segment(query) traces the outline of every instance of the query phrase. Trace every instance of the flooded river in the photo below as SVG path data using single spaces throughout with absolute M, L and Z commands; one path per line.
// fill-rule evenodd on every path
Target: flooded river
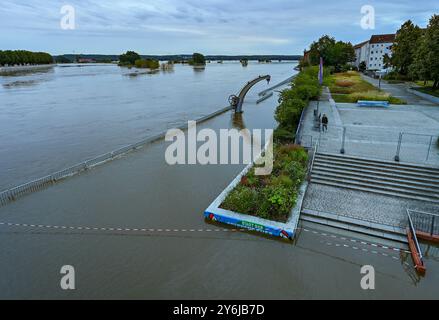
M 272 75 L 272 83 L 279 83 L 293 74 L 296 63 L 281 63 L 265 64 L 251 63 L 244 69 L 239 62 L 225 62 L 224 64 L 212 63 L 207 65 L 206 70 L 198 70 L 188 66 L 176 65 L 173 71 L 145 74 L 141 71 L 136 75 L 135 69 L 120 68 L 114 65 L 65 65 L 38 72 L 24 73 L 0 77 L 0 191 L 68 167 L 91 158 L 172 128 L 220 109 L 228 105 L 228 95 L 237 93 L 246 82 L 260 75 L 267 74 Z M 259 84 L 257 88 L 265 89 L 267 84 Z
M 204 210 L 242 169 L 241 165 L 193 166 L 168 166 L 164 159 L 166 143 L 158 142 L 150 146 L 22 199 L 0 209 L 0 236 L 0 298 L 34 298 L 91 299 L 102 298 L 165 299 L 222 299 L 391 298 L 430 298 L 439 296 L 439 253 L 432 249 L 426 261 L 430 268 L 425 279 L 420 279 L 415 275 L 410 257 L 404 251 L 398 252 L 357 242 L 375 243 L 379 240 L 316 225 L 302 224 L 296 242 L 291 244 L 208 224 L 203 219 Z M 224 97 L 238 89 L 246 79 L 256 74 L 278 70 L 278 79 L 283 80 L 292 74 L 290 64 L 252 66 L 244 71 L 237 65 L 213 66 L 202 74 L 191 74 L 192 70 L 178 67 L 173 74 L 158 77 L 178 77 L 179 73 L 194 76 L 190 83 L 181 83 L 182 88 L 166 85 L 162 99 L 175 100 L 175 108 L 164 112 L 161 125 L 142 112 L 140 106 L 131 105 L 138 113 L 129 113 L 130 106 L 108 102 L 117 115 L 113 117 L 100 109 L 90 110 L 94 123 L 102 122 L 95 131 L 83 124 L 85 132 L 72 130 L 69 136 L 75 136 L 78 155 L 88 149 L 79 143 L 92 132 L 91 139 L 104 145 L 105 150 L 149 133 L 147 123 L 158 131 L 171 124 L 215 110 L 224 105 Z M 255 105 L 257 87 L 247 99 L 242 118 L 236 118 L 231 111 L 202 124 L 199 128 L 273 128 L 276 124 L 273 118 L 276 97 Z M 76 269 L 76 290 L 67 292 L 60 289 L 60 267 L 71 264 Z M 360 268 L 370 264 L 376 268 L 376 291 L 362 291 Z M 221 68 L 235 70 L 237 79 L 230 74 L 211 80 L 210 86 L 199 83 L 207 91 L 199 90 L 196 77 L 212 77 L 208 72 Z M 148 75 L 126 80 L 115 67 L 96 67 L 97 72 L 111 72 L 101 78 L 112 77 L 135 83 L 152 81 Z M 75 101 L 70 100 L 71 116 L 77 124 L 89 118 L 74 112 Z M 50 80 L 32 87 L 11 89 L 37 92 L 50 84 Z M 157 95 L 144 86 L 137 85 L 137 93 L 144 97 Z M 57 69 L 46 77 L 56 77 L 57 72 L 71 72 Z M 132 97 L 121 88 L 121 94 L 128 100 Z M 181 117 L 169 118 L 179 108 Z M 94 150 L 103 146 L 87 141 Z M 112 85 L 104 94 L 114 96 Z M 153 103 L 145 100 L 142 105 L 154 108 Z M 14 94 L 6 89 L 2 89 L 2 96 Z M 181 94 L 179 99 L 172 96 L 173 89 Z M 87 90 L 103 93 L 98 86 Z M 105 128 L 108 123 L 120 123 L 112 128 Z M 39 117 L 52 117 L 47 111 Z M 199 107 L 200 103 L 210 105 L 204 109 Z M 192 86 L 191 94 L 182 94 Z M 177 101 L 187 106 L 183 111 Z M 61 139 L 53 133 L 53 140 Z M 78 108 L 89 109 L 79 104 Z M 29 157 L 34 153 L 27 150 Z

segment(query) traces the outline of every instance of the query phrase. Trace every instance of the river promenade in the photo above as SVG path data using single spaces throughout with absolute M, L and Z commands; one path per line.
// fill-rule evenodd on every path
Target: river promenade
M 415 95 L 405 91 L 400 85 L 393 85 L 387 84 L 381 88 L 408 101 L 409 105 L 392 105 L 388 108 L 371 108 L 359 107 L 355 104 L 341 103 L 330 103 L 327 90 L 321 102 L 312 102 L 307 109 L 303 119 L 301 133 L 304 143 L 319 143 L 319 152 L 339 155 L 343 148 L 346 156 L 364 159 L 374 159 L 381 161 L 393 162 L 398 151 L 398 144 L 401 133 L 402 137 L 400 152 L 401 163 L 412 163 L 416 165 L 439 168 L 439 149 L 436 142 L 439 137 L 439 108 Z M 314 183 L 310 183 L 304 203 L 304 210 L 312 214 L 324 216 L 326 214 L 366 226 L 372 224 L 378 229 L 386 230 L 394 229 L 403 234 L 407 225 L 407 209 L 419 210 L 427 212 L 439 212 L 439 204 L 411 199 L 407 199 L 386 195 Z M 315 127 L 314 118 L 314 112 L 318 107 L 319 113 L 328 115 L 329 121 L 329 128 L 327 132 L 322 133 Z M 377 84 L 372 79 L 364 78 L 372 83 Z M 345 131 L 345 140 L 343 145 L 343 135 Z

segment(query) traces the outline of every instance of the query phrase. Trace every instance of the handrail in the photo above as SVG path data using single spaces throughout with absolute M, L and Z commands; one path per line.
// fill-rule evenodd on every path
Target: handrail
M 439 217 L 439 214 L 437 214 L 421 211 L 417 210 L 407 209 L 407 212 L 417 213 L 424 214 L 426 215 Z
M 316 142 L 315 146 L 314 147 L 314 152 L 311 163 L 310 169 L 308 175 L 309 180 L 311 177 L 311 176 L 313 169 L 316 156 L 317 152 L 318 152 L 318 148 L 320 143 L 320 139 L 319 138 Z
M 419 245 L 419 242 L 417 238 L 416 231 L 414 227 L 412 219 L 410 214 L 410 210 L 408 208 L 407 210 L 409 225 L 409 227 L 411 230 L 413 237 L 415 241 L 415 245 L 416 245 L 418 251 L 419 257 L 421 260 L 422 262 L 423 258 L 423 257 L 421 249 Z

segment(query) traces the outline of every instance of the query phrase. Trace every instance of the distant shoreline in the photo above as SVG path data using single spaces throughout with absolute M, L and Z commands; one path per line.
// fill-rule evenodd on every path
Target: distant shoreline
M 205 55 L 206 61 L 239 61 L 245 59 L 251 61 L 266 60 L 277 61 L 275 60 L 290 61 L 297 61 L 302 59 L 303 55 Z M 140 55 L 142 59 L 150 59 L 162 61 L 187 61 L 192 58 L 193 55 L 185 54 L 175 55 Z M 102 61 L 115 61 L 119 60 L 119 55 L 86 54 L 81 54 L 80 57 L 86 59 L 91 59 L 97 62 Z M 71 61 L 73 61 L 79 56 L 74 54 L 53 55 L 53 57 L 56 59 L 63 57 Z

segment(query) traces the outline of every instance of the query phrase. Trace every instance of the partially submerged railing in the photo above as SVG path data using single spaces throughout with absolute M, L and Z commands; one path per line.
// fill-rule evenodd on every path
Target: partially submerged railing
M 8 204 L 27 194 L 39 191 L 55 183 L 60 180 L 79 174 L 96 166 L 115 159 L 161 139 L 165 137 L 166 132 L 150 137 L 129 145 L 96 157 L 73 166 L 43 177 L 7 190 L 0 192 L 0 207 Z M 196 120 L 199 123 L 206 121 L 232 109 L 230 106 L 222 109 Z M 185 130 L 187 129 L 187 123 L 178 127 L 178 129 Z
M 417 237 L 417 233 L 412 219 L 410 210 L 407 210 L 408 222 L 407 234 L 409 247 L 411 252 L 412 257 L 415 264 L 415 267 L 418 272 L 422 274 L 425 274 L 426 270 L 423 259 L 422 251 Z

